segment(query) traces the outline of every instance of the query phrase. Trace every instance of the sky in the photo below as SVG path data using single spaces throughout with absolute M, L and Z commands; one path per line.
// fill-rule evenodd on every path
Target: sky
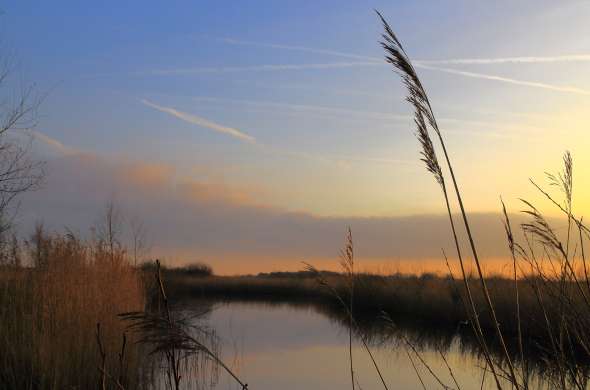
M 348 225 L 358 233 L 359 255 L 369 261 L 440 261 L 440 249 L 451 245 L 442 214 L 445 210 L 438 186 L 421 164 L 411 116 L 399 78 L 385 62 L 379 42 L 382 28 L 373 10 L 378 9 L 391 24 L 415 64 L 427 90 L 447 142 L 467 208 L 483 226 L 501 232 L 499 195 L 503 196 L 512 212 L 522 209 L 518 198 L 540 199 L 528 181 L 530 177 L 544 183 L 544 172 L 559 170 L 563 152 L 570 149 L 575 160 L 574 206 L 580 215 L 589 210 L 590 186 L 585 185 L 588 165 L 590 80 L 590 3 L 580 1 L 416 2 L 388 1 L 262 1 L 240 2 L 204 1 L 136 2 L 1 2 L 0 44 L 15 65 L 12 75 L 44 96 L 35 130 L 35 154 L 48 164 L 44 188 L 24 198 L 18 220 L 25 229 L 40 219 L 57 230 L 65 227 L 83 230 L 93 223 L 109 200 L 115 200 L 123 214 L 144 220 L 154 252 L 175 264 L 202 259 L 223 273 L 301 268 L 301 261 L 334 261 Z M 490 258 L 506 256 L 496 245 L 490 245 Z M 418 242 L 407 232 L 430 233 Z

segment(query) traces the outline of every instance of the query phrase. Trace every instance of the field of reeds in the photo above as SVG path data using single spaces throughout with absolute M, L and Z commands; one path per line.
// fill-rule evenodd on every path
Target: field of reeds
M 120 390 L 201 388 L 203 381 L 212 381 L 207 375 L 215 375 L 220 366 L 240 384 L 241 382 L 217 356 L 215 332 L 200 324 L 191 324 L 196 318 L 186 318 L 169 308 L 167 293 L 161 278 L 160 265 L 156 260 L 152 267 L 137 268 L 125 248 L 112 235 L 84 240 L 69 232 L 65 234 L 47 233 L 40 224 L 30 239 L 21 243 L 14 239 L 0 251 L 0 372 L 0 388 L 32 390 L 53 389 L 116 389 Z M 188 275 L 208 275 L 211 271 L 206 267 L 192 267 L 183 271 Z
M 102 376 L 112 376 L 125 388 L 136 388 L 141 381 L 141 369 L 143 356 L 132 334 L 126 331 L 126 325 L 117 317 L 119 313 L 136 310 L 143 310 L 145 306 L 145 289 L 141 274 L 128 264 L 125 252 L 119 248 L 111 250 L 100 243 L 91 244 L 71 235 L 46 234 L 39 228 L 25 249 L 35 267 L 21 267 L 6 265 L 0 269 L 0 332 L 0 388 L 13 389 L 91 389 L 105 383 L 104 388 L 114 388 L 112 379 Z

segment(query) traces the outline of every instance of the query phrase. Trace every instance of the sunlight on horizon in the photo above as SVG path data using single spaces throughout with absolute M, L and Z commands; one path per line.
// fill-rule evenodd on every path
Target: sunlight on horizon
M 304 220 L 330 243 L 349 225 L 373 223 L 383 241 L 389 228 L 379 223 L 441 216 L 446 212 L 440 188 L 421 162 L 412 116 L 402 83 L 386 61 L 379 43 L 381 31 L 374 10 L 347 1 L 336 16 L 327 4 L 310 7 L 265 5 L 270 18 L 262 18 L 254 7 L 239 12 L 221 4 L 188 7 L 185 13 L 172 8 L 164 16 L 149 7 L 115 16 L 98 7 L 72 6 L 65 15 L 44 4 L 32 9 L 25 4 L 6 5 L 2 33 L 23 68 L 23 74 L 47 94 L 41 107 L 34 147 L 36 155 L 47 162 L 49 175 L 44 189 L 27 197 L 27 208 L 20 221 L 24 231 L 41 219 L 50 226 L 83 229 L 93 222 L 107 200 L 115 200 L 126 214 L 143 217 L 153 236 L 161 239 L 163 247 L 175 254 L 212 259 L 236 244 L 246 257 L 269 256 L 292 259 L 293 253 L 283 254 L 267 240 L 283 241 Z M 587 125 L 590 121 L 586 100 L 590 98 L 590 76 L 584 71 L 590 61 L 590 32 L 584 16 L 590 12 L 588 5 L 521 3 L 521 13 L 511 13 L 506 7 L 458 2 L 463 12 L 455 14 L 443 5 L 381 3 L 375 5 L 393 24 L 426 87 L 452 159 L 467 211 L 474 214 L 501 212 L 500 195 L 512 214 L 522 210 L 521 197 L 535 203 L 550 217 L 561 216 L 528 181 L 530 177 L 548 190 L 545 172 L 560 172 L 563 152 L 571 150 L 574 161 L 574 211 L 578 216 L 590 211 L 590 181 Z M 57 17 L 62 21 L 60 30 L 44 28 Z M 236 242 L 246 228 L 257 232 Z M 419 15 L 421 23 L 412 23 L 408 15 Z M 32 27 L 23 32 L 19 27 L 25 21 Z M 313 255 L 326 258 L 325 247 Z M 404 257 L 391 248 L 390 257 Z M 527 14 L 526 29 L 519 14 Z M 264 234 L 275 226 L 277 234 Z M 206 232 L 208 225 L 219 233 Z
M 371 6 L 356 0 L 219 2 L 208 0 L 64 2 L 21 0 L 0 4 L 0 388 L 35 390 L 73 389 L 168 390 L 193 389 L 328 390 L 344 388 L 578 390 L 590 388 L 590 265 L 587 260 L 590 225 L 583 216 L 590 213 L 590 2 L 534 0 L 416 2 L 377 0 Z

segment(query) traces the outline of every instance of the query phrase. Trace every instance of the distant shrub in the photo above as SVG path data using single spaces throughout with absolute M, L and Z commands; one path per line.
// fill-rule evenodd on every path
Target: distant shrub
M 278 271 L 266 273 L 259 273 L 257 276 L 261 278 L 293 278 L 298 279 L 296 278 L 303 279 L 312 278 L 316 279 L 319 274 L 325 277 L 332 276 L 340 276 L 339 272 L 327 271 L 322 270 L 318 272 L 314 272 L 306 270 L 301 271 L 293 271 L 295 272 L 287 271 Z
M 425 272 L 420 275 L 420 279 L 424 281 L 429 280 L 434 280 L 440 278 L 434 273 L 429 272 Z
M 157 268 L 155 260 L 149 260 L 140 264 L 140 269 L 145 272 L 149 272 L 153 273 Z M 161 265 L 162 272 L 163 271 L 167 270 L 167 269 L 164 265 Z
M 163 265 L 160 266 L 162 273 L 168 273 L 181 274 L 189 276 L 200 276 L 204 277 L 213 275 L 212 267 L 207 264 L 198 262 L 190 264 L 180 267 L 167 267 Z M 153 273 L 157 268 L 155 260 L 150 260 L 142 263 L 140 267 L 142 271 L 146 272 Z
M 211 266 L 208 265 L 203 263 L 194 263 L 180 268 L 181 272 L 188 274 L 192 276 L 209 276 L 213 275 L 213 271 L 211 267 Z

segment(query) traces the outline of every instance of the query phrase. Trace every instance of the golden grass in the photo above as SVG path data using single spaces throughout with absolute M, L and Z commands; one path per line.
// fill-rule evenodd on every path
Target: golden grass
M 101 375 L 98 368 L 102 366 L 96 336 L 97 322 L 101 328 L 101 338 L 106 354 L 105 365 L 108 375 L 119 379 L 128 388 L 134 388 L 139 384 L 141 359 L 138 349 L 131 340 L 127 340 L 123 357 L 119 357 L 122 348 L 125 325 L 117 317 L 118 313 L 135 310 L 143 310 L 145 303 L 145 291 L 139 272 L 129 265 L 124 251 L 119 248 L 112 252 L 105 250 L 101 244 L 86 243 L 72 236 L 43 236 L 30 250 L 38 267 L 23 269 L 1 269 L 0 274 L 0 357 L 0 388 L 13 389 L 86 389 L 99 387 Z M 109 381 L 106 388 L 114 388 L 114 382 Z

